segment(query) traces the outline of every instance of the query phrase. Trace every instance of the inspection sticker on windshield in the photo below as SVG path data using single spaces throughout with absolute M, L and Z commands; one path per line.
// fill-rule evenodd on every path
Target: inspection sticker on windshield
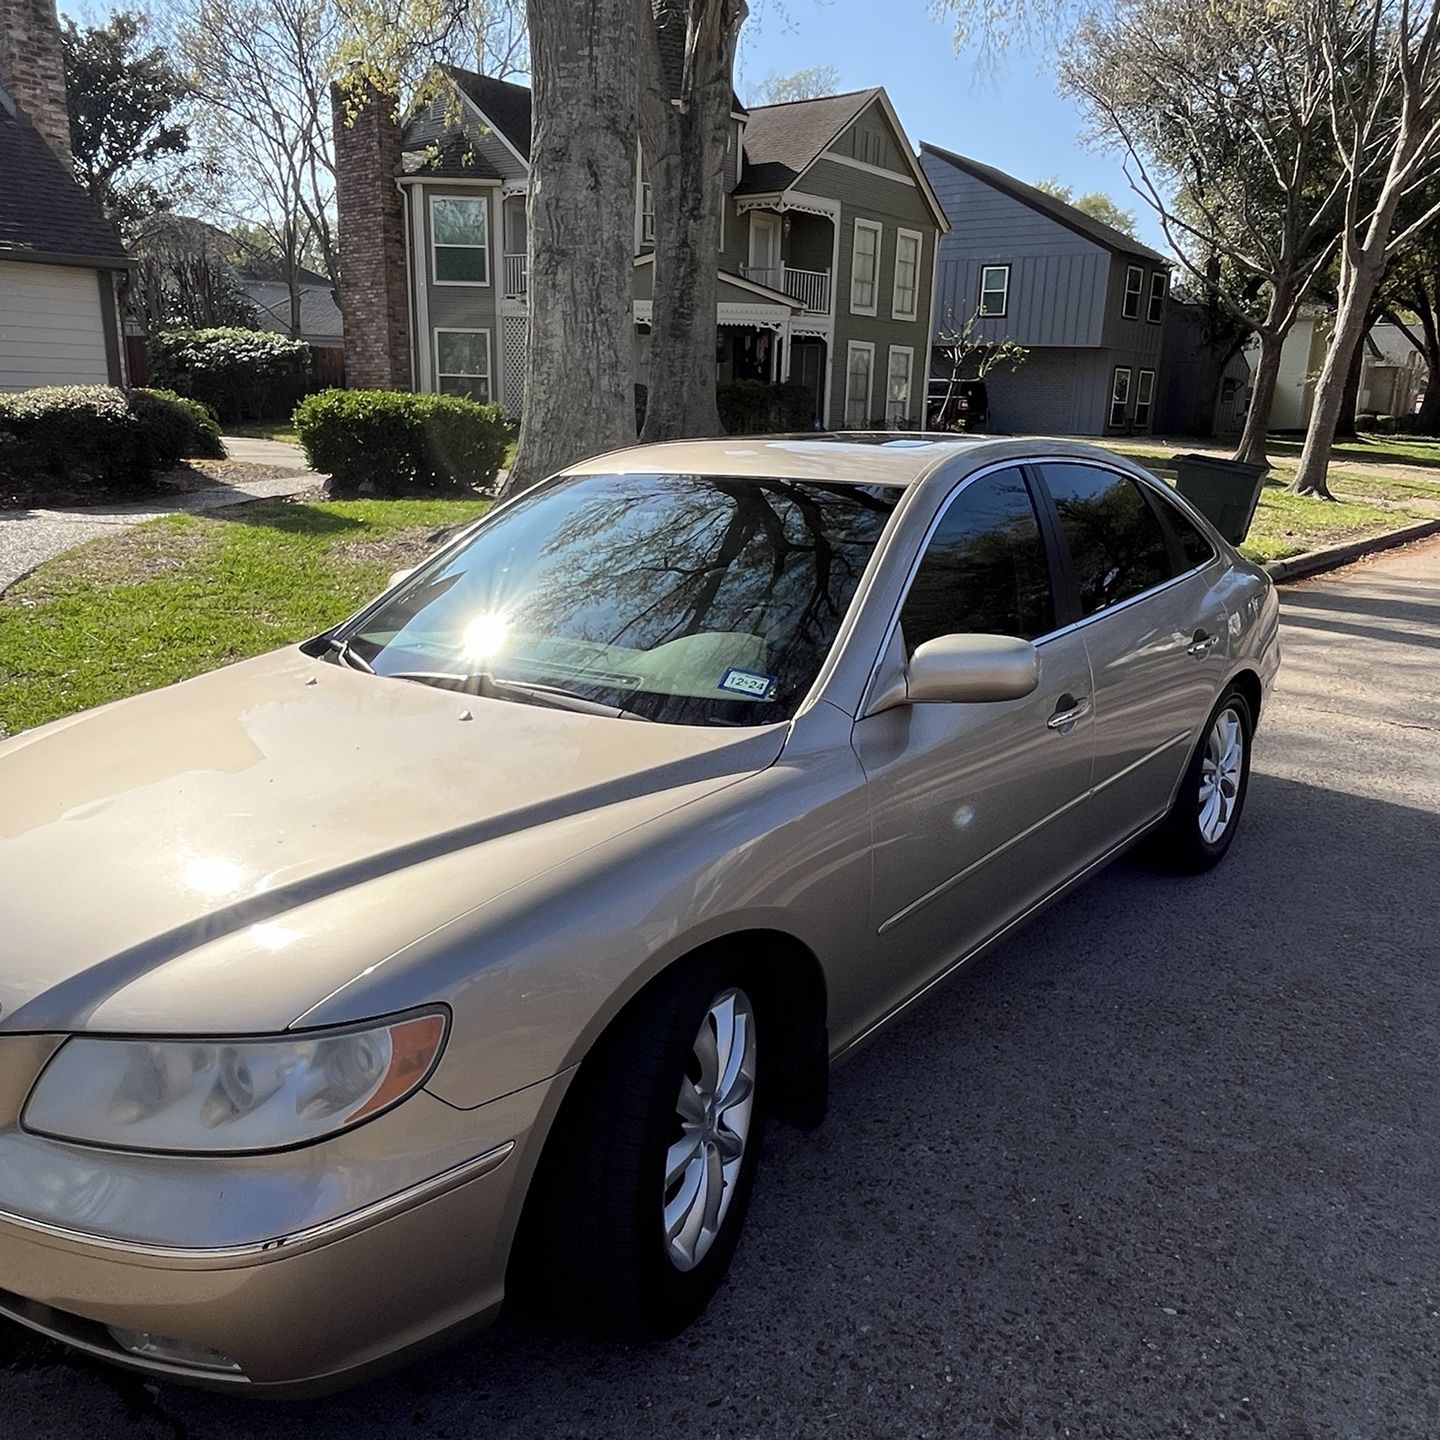
M 722 676 L 719 683 L 718 689 L 751 698 L 762 700 L 770 698 L 775 686 L 775 677 L 763 674 L 730 667 Z

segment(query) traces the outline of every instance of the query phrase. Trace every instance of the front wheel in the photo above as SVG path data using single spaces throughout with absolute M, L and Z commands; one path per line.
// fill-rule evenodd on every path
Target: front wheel
M 1157 833 L 1155 847 L 1161 859 L 1180 871 L 1201 872 L 1217 865 L 1229 849 L 1239 825 L 1248 786 L 1253 719 L 1248 700 L 1238 688 L 1225 692 L 1207 721 L 1200 742 L 1180 785 L 1172 810 Z
M 705 957 L 664 976 L 611 1027 L 579 1074 L 537 1180 L 545 1188 L 529 1238 L 532 1255 L 543 1255 L 552 1309 L 597 1333 L 662 1339 L 675 1334 L 699 1314 L 723 1280 L 739 1239 L 763 1139 L 763 1031 L 742 974 L 722 959 Z

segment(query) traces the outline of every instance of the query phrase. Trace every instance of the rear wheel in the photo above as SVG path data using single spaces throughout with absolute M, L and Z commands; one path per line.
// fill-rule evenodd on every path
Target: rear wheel
M 1208 870 L 1224 857 L 1238 829 L 1248 786 L 1253 718 L 1248 701 L 1238 688 L 1224 693 L 1206 723 L 1202 737 L 1179 788 L 1172 810 L 1155 837 L 1157 856 L 1174 868 L 1192 872 Z
M 721 959 L 708 957 L 686 964 L 662 979 L 611 1027 L 578 1076 L 535 1183 L 542 1186 L 524 1238 L 532 1272 L 541 1271 L 551 1308 L 599 1333 L 660 1339 L 675 1334 L 700 1313 L 725 1276 L 740 1235 L 762 1143 L 762 1035 L 754 1003 L 739 971 Z

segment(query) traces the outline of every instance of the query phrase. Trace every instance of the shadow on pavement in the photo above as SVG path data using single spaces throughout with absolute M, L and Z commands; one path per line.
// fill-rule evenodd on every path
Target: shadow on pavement
M 1121 862 L 967 971 L 836 1073 L 830 1118 L 815 1135 L 773 1128 L 747 1233 L 727 1287 L 692 1330 L 665 1346 L 601 1345 L 511 1322 L 397 1375 L 331 1399 L 267 1408 L 161 1386 L 159 1412 L 196 1440 L 395 1436 L 580 1437 L 1077 1437 L 1434 1435 L 1440 1403 L 1436 1372 L 1440 1268 L 1440 954 L 1432 879 L 1440 868 L 1440 825 L 1431 813 L 1256 773 L 1244 829 L 1220 870 L 1192 880 L 1155 874 L 1136 861 Z M 48 1354 L 80 1386 L 113 1388 L 87 1363 L 25 1340 L 31 1375 Z M 0 1331 L 0 1410 L 5 1398 L 15 1331 Z

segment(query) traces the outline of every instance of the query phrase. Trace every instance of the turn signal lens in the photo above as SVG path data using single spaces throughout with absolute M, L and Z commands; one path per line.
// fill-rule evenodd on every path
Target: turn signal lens
M 295 1035 L 233 1040 L 124 1040 L 82 1036 L 66 1041 L 45 1069 L 26 1107 L 22 1122 L 27 1129 L 60 1138 L 113 1148 L 168 1153 L 244 1153 L 288 1148 L 333 1135 L 402 1101 L 422 1085 L 438 1060 L 446 1034 L 446 1016 L 430 1011 L 372 1027 Z

